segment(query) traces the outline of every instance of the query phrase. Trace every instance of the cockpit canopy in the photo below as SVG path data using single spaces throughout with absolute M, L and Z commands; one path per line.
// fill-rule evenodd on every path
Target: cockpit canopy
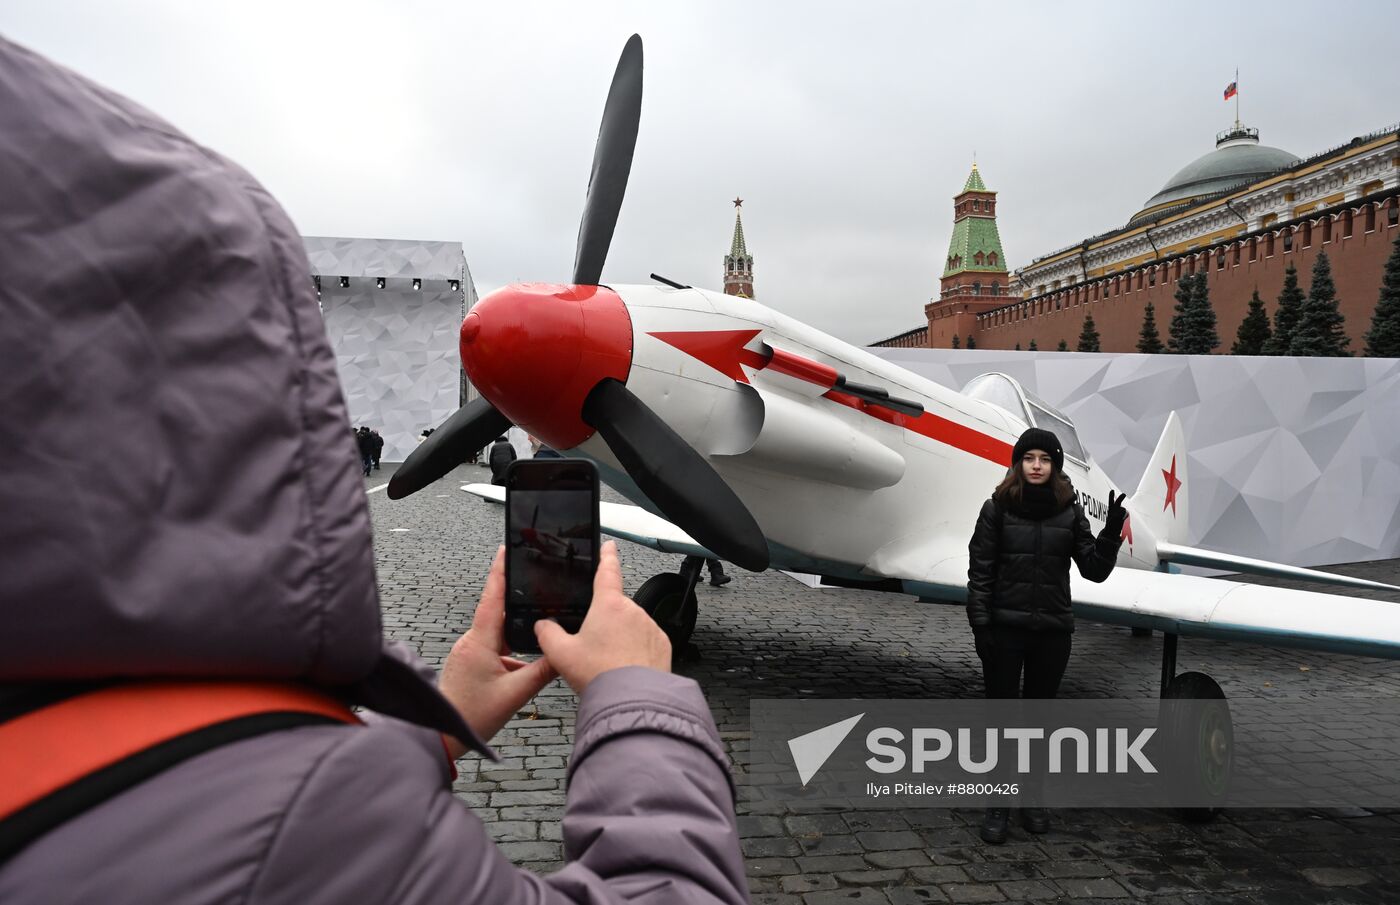
M 979 375 L 968 382 L 962 391 L 964 395 L 998 407 L 1028 427 L 1033 426 L 1053 432 L 1060 441 L 1065 454 L 1085 464 L 1089 462 L 1089 456 L 1081 444 L 1071 419 L 1040 398 L 1026 391 L 1014 378 L 999 372 L 990 372 Z

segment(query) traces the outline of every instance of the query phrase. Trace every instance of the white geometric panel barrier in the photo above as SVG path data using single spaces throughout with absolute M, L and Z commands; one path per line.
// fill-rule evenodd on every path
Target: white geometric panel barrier
M 1180 413 L 1188 449 L 1190 545 L 1303 566 L 1400 558 L 1400 359 L 1203 356 L 872 348 L 870 352 L 943 385 L 959 390 L 978 373 L 1002 371 L 1073 418 L 1081 442 L 1118 487 L 1133 494 L 1172 409 Z
M 421 430 L 438 425 L 460 407 L 465 388 L 458 350 L 458 332 L 467 308 L 477 300 L 460 243 L 318 237 L 303 237 L 314 277 L 319 280 L 322 310 L 353 427 L 368 425 L 385 437 L 382 461 L 401 461 L 416 447 Z

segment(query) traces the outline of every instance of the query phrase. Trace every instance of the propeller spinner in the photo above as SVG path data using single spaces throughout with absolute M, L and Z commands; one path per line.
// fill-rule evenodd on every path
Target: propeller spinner
M 754 517 L 708 462 L 625 386 L 633 352 L 631 322 L 625 305 L 613 290 L 598 285 L 627 185 L 639 125 L 642 88 L 642 49 L 640 37 L 634 34 L 623 49 L 611 86 L 597 140 L 586 203 L 580 225 L 572 285 L 526 284 L 506 287 L 481 300 L 462 323 L 460 345 L 464 367 L 484 396 L 461 408 L 412 453 L 390 481 L 387 496 L 398 500 L 438 480 L 515 422 L 557 448 L 573 448 L 597 432 L 636 484 L 666 517 L 720 557 L 755 572 L 768 568 L 768 546 Z

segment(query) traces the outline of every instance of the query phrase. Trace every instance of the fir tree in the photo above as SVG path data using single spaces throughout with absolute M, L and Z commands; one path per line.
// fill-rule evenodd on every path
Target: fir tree
M 1014 350 L 1017 351 L 1022 351 L 1020 342 L 1018 341 L 1015 345 Z
M 1237 339 L 1229 352 L 1233 355 L 1261 355 L 1271 336 L 1268 317 L 1256 287 L 1249 303 L 1248 312 L 1237 331 Z
M 954 334 L 952 338 L 951 345 L 952 349 L 960 349 L 960 338 L 958 335 Z
M 1137 346 L 1137 352 L 1148 354 L 1158 354 L 1164 352 L 1164 346 L 1160 339 L 1155 320 L 1154 305 L 1149 301 L 1145 307 L 1144 319 Z
M 1373 357 L 1400 357 L 1400 236 L 1397 236 L 1392 253 L 1387 262 L 1378 300 L 1366 338 L 1367 343 L 1364 354 Z
M 1278 299 L 1278 304 L 1274 317 L 1274 322 L 1272 335 L 1264 348 L 1264 355 L 1288 355 L 1292 336 L 1296 326 L 1299 314 L 1305 301 L 1305 295 L 1299 287 L 1296 268 L 1291 262 L 1286 269 L 1284 284 Z
M 1066 340 L 1061 339 L 1057 348 L 1057 351 L 1062 351 L 1060 352 L 1068 351 L 1068 346 Z
M 1308 296 L 1300 311 L 1289 345 L 1289 355 L 1300 356 L 1344 357 L 1352 354 L 1346 350 L 1350 342 L 1343 328 L 1344 318 L 1339 309 L 1334 282 L 1331 276 L 1329 260 L 1325 252 L 1320 252 L 1314 264 Z
M 1209 290 L 1206 273 L 1204 271 L 1197 274 L 1197 282 L 1193 296 L 1193 306 L 1196 319 L 1195 328 L 1200 344 L 1200 354 L 1209 354 L 1222 343 L 1217 332 L 1217 318 L 1209 297 Z
M 975 349 L 976 347 L 975 339 L 973 335 L 969 334 L 965 344 L 965 348 L 970 349 Z
M 1078 339 L 1077 352 L 1100 352 L 1100 338 L 1095 326 L 1091 313 L 1087 313 Z
M 1180 344 L 1184 339 L 1184 334 L 1186 319 L 1186 314 L 1190 309 L 1192 299 L 1195 274 L 1186 274 L 1180 278 L 1174 296 L 1176 302 L 1175 313 L 1169 325 L 1168 349 L 1174 353 L 1181 353 Z
M 1184 277 L 1179 281 L 1175 296 L 1177 303 L 1169 330 L 1168 349 L 1177 354 L 1208 354 L 1220 343 L 1216 330 L 1216 318 L 1209 301 L 1208 289 L 1204 272 Z
M 1034 338 L 1030 340 L 1028 350 L 1031 351 L 1038 351 L 1037 341 Z

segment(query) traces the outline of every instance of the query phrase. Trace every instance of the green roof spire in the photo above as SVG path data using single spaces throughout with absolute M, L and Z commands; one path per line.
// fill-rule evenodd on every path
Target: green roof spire
M 739 209 L 742 204 L 742 199 L 736 197 L 733 202 L 736 209 L 734 233 L 729 254 L 725 258 L 724 290 L 725 294 L 754 299 L 753 274 L 753 258 L 747 251 Z
M 1004 274 L 1008 272 L 994 213 L 994 199 L 985 196 L 996 195 L 985 186 L 975 162 L 962 191 L 954 198 L 955 222 L 943 273 L 945 278 L 969 271 Z M 975 197 L 968 197 L 970 193 L 980 193 Z
M 739 207 L 742 203 L 742 199 L 736 199 L 736 219 L 730 254 L 731 256 L 736 258 L 747 255 L 746 247 Z
M 976 162 L 974 161 L 970 174 L 962 191 L 964 192 L 973 191 L 988 191 L 980 176 Z

